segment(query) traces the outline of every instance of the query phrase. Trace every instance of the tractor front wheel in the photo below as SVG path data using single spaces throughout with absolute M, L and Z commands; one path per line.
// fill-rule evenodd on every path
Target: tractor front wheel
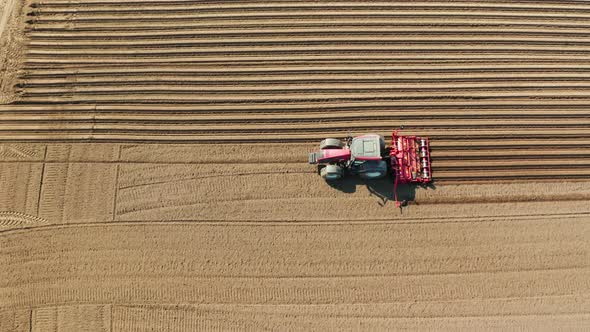
M 344 145 L 342 141 L 338 139 L 328 138 L 326 138 L 320 142 L 320 150 L 329 149 L 341 149 Z

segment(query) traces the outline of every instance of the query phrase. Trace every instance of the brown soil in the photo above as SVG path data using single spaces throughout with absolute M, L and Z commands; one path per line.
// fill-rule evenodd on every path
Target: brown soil
M 482 330 L 586 330 L 590 328 L 590 54 L 590 4 L 579 1 L 428 1 L 424 2 L 270 1 L 42 1 L 7 0 L 0 2 L 0 314 L 0 331 L 189 331 L 210 329 L 293 330 Z M 401 189 L 400 196 L 413 202 L 402 210 L 395 207 L 391 179 L 367 183 L 351 178 L 332 186 L 325 183 L 305 160 L 321 138 L 373 132 L 387 135 L 402 124 L 406 133 L 431 136 L 435 186 Z
M 18 83 L 20 71 L 24 60 L 24 46 L 25 42 L 24 29 L 24 22 L 25 18 L 24 11 L 24 1 L 20 0 L 2 0 L 0 3 L 0 95 L 0 104 L 10 103 L 17 99 L 17 92 L 14 87 Z

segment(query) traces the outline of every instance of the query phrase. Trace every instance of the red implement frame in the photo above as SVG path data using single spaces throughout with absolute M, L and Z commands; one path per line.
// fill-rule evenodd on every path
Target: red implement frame
M 399 135 L 397 131 L 392 132 L 392 138 L 390 154 L 391 166 L 395 176 L 394 185 L 394 195 L 397 207 L 400 207 L 402 203 L 398 201 L 397 192 L 397 187 L 398 183 L 406 184 L 413 183 L 420 183 L 425 184 L 432 181 L 429 139 L 420 137 L 412 136 Z

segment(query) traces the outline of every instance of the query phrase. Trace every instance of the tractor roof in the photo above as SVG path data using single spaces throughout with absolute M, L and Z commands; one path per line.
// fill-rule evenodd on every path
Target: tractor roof
M 375 134 L 370 134 L 366 135 L 360 136 L 353 138 L 350 148 L 354 158 L 360 160 L 376 160 L 381 159 L 385 145 L 383 137 L 379 135 Z

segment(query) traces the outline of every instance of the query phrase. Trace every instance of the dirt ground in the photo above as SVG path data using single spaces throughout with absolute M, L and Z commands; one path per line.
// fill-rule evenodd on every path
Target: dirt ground
M 71 1 L 1 0 L 0 9 L 0 331 L 136 331 L 253 330 L 589 330 L 590 323 L 590 4 L 582 1 L 450 1 L 393 2 L 367 1 Z M 387 136 L 402 124 L 404 132 L 432 137 L 433 186 L 400 188 L 400 196 L 413 202 L 401 210 L 395 207 L 392 179 L 367 182 L 351 178 L 329 186 L 307 162 L 307 153 L 317 148 L 318 139 L 374 132 Z

